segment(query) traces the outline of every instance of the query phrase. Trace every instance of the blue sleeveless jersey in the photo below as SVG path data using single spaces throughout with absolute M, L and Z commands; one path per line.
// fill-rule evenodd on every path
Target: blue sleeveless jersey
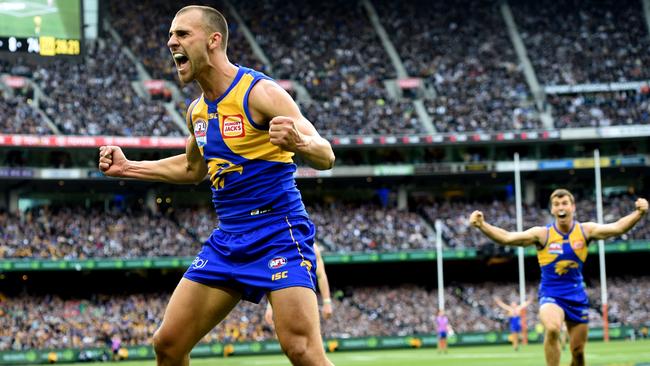
M 577 303 L 588 304 L 588 299 L 583 282 L 582 269 L 588 253 L 586 236 L 580 223 L 574 221 L 572 227 L 568 233 L 563 233 L 553 224 L 547 225 L 547 241 L 545 246 L 537 252 L 538 260 L 541 270 L 541 279 L 539 291 L 539 299 L 547 297 L 559 299 Z
M 216 100 L 207 100 L 203 95 L 190 105 L 187 115 L 188 126 L 194 135 L 202 155 L 207 163 L 213 196 L 213 203 L 220 222 L 220 229 L 227 232 L 245 232 L 287 217 L 308 217 L 294 179 L 295 165 L 292 159 L 293 153 L 285 151 L 269 142 L 268 125 L 259 125 L 253 119 L 250 113 L 248 102 L 250 91 L 257 82 L 264 79 L 273 80 L 262 73 L 240 66 L 237 75 L 225 93 Z

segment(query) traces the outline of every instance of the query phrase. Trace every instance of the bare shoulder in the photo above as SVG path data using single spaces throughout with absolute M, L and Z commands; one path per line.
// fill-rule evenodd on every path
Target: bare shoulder
M 268 121 L 274 117 L 283 115 L 294 117 L 300 113 L 298 108 L 292 98 L 283 88 L 273 81 L 268 79 L 262 79 L 254 85 L 250 92 L 248 101 L 253 117 L 257 120 L 261 120 Z
M 544 226 L 534 226 L 527 230 L 535 239 L 537 248 L 540 249 L 544 247 L 546 243 L 548 234 L 547 235 L 548 229 Z

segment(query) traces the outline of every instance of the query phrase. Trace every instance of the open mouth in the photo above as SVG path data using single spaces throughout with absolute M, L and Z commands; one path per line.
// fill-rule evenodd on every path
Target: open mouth
M 189 58 L 185 55 L 181 53 L 174 53 L 173 56 L 176 66 L 179 71 L 184 70 L 189 64 Z
M 567 212 L 565 211 L 562 211 L 558 212 L 558 217 L 562 219 L 566 217 L 567 216 Z

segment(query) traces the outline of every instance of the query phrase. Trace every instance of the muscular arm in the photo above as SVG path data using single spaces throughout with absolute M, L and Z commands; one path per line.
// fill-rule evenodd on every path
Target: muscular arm
M 605 224 L 599 224 L 591 222 L 583 223 L 582 225 L 589 239 L 597 239 L 595 240 L 605 239 L 621 235 L 628 231 L 639 221 L 645 216 L 648 210 L 648 201 L 640 197 L 635 203 L 636 208 L 635 211 L 613 223 Z
M 329 142 L 321 137 L 311 123 L 301 113 L 297 105 L 285 90 L 270 80 L 261 80 L 252 90 L 249 97 L 249 104 L 254 118 L 260 117 L 265 121 L 269 121 L 269 128 L 270 142 L 284 150 L 293 152 L 301 156 L 311 167 L 321 170 L 331 169 L 334 165 L 335 157 Z
M 475 227 L 492 240 L 501 245 L 514 246 L 526 246 L 535 245 L 539 246 L 543 245 L 546 239 L 546 229 L 542 227 L 534 227 L 522 232 L 510 232 L 498 227 L 489 224 L 484 220 L 483 213 L 479 211 L 474 211 L 470 217 L 470 224 Z
M 207 173 L 207 167 L 198 148 L 194 136 L 190 136 L 187 141 L 186 146 L 186 153 L 159 160 L 151 161 L 131 161 L 126 158 L 120 148 L 116 146 L 104 146 L 100 147 L 100 158 L 99 169 L 107 176 L 118 177 L 161 182 L 181 184 L 198 183 L 204 179 Z
M 321 295 L 323 300 L 323 309 L 322 307 L 323 318 L 328 319 L 331 315 L 333 311 L 332 307 L 332 303 L 328 279 L 325 270 L 324 262 L 321 255 L 320 250 L 316 244 L 314 244 L 314 248 L 316 255 L 317 261 L 317 265 L 316 272 L 319 289 Z

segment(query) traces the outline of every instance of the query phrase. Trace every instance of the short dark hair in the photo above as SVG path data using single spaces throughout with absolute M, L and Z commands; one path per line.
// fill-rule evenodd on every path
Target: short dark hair
M 553 191 L 550 197 L 550 202 L 552 202 L 553 198 L 561 198 L 567 196 L 569 197 L 572 204 L 575 204 L 575 200 L 573 195 L 566 189 L 560 188 L 562 189 L 557 189 Z
M 201 11 L 204 30 L 208 33 L 218 32 L 222 34 L 222 49 L 225 51 L 227 47 L 229 35 L 228 32 L 228 25 L 226 19 L 222 13 L 212 7 L 197 5 L 189 5 L 179 10 L 176 14 L 176 16 L 187 11 L 195 9 Z

